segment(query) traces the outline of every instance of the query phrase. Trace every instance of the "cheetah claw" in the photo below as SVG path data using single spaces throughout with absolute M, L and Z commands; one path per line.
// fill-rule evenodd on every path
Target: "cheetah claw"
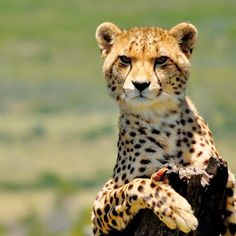
M 157 171 L 157 172 L 153 174 L 152 179 L 155 181 L 161 181 L 165 180 L 165 175 L 168 170 L 168 168 L 166 167 L 162 167 L 162 168 Z
M 167 177 L 166 175 L 167 171 L 168 171 L 174 167 L 172 165 L 168 163 L 168 164 L 163 165 L 159 170 L 152 175 L 152 179 L 155 181 L 165 181 L 163 182 L 167 181 Z

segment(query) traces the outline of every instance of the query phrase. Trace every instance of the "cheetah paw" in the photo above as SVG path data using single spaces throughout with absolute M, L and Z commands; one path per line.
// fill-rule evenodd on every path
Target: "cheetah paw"
M 171 216 L 162 216 L 161 219 L 169 228 L 174 229 L 178 228 L 179 229 L 185 233 L 196 230 L 197 226 L 198 226 L 198 222 L 196 218 L 193 214 L 192 212 L 187 212 L 184 210 L 180 209 L 176 210 L 177 209 L 173 210 L 173 215 Z
M 152 181 L 157 184 L 156 186 L 155 195 L 154 193 L 155 198 L 147 199 L 146 205 L 151 206 L 151 208 L 160 219 L 162 221 L 171 229 L 175 229 L 177 228 L 186 233 L 196 230 L 198 224 L 198 220 L 194 215 L 192 209 L 190 205 L 186 199 L 176 192 L 168 185 L 163 183 L 159 183 L 155 182 L 155 179 L 152 175 Z M 156 177 L 156 172 L 155 175 Z
M 169 228 L 174 229 L 178 228 L 182 231 L 186 233 L 187 233 L 192 230 L 192 231 L 196 230 L 197 226 L 198 226 L 198 222 L 191 209 L 191 207 L 187 201 L 182 197 L 176 193 L 173 197 L 175 201 L 170 203 L 166 203 L 159 209 L 155 209 L 154 207 L 154 212 L 156 212 L 159 217 Z

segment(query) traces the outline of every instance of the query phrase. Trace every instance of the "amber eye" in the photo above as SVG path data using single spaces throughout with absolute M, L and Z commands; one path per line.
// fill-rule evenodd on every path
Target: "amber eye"
M 130 58 L 126 56 L 120 56 L 119 58 L 122 64 L 127 65 L 131 64 L 131 58 Z
M 168 59 L 168 57 L 166 56 L 162 56 L 157 58 L 156 58 L 155 62 L 155 66 L 161 65 L 160 66 L 166 63 Z

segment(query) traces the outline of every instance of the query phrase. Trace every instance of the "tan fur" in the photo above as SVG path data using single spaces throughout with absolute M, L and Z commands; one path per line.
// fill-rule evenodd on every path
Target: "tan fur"
M 140 209 L 149 208 L 170 228 L 178 228 L 184 232 L 196 229 L 198 223 L 188 202 L 172 189 L 169 185 L 153 179 L 152 175 L 166 163 L 172 163 L 178 166 L 191 166 L 204 167 L 211 156 L 221 158 L 215 146 L 209 128 L 192 103 L 190 99 L 185 96 L 186 87 L 189 76 L 190 64 L 189 60 L 197 39 L 197 30 L 191 23 L 181 23 L 169 30 L 158 28 L 135 28 L 128 30 L 123 30 L 111 23 L 102 23 L 96 31 L 96 38 L 104 60 L 103 70 L 109 93 L 118 102 L 120 110 L 118 149 L 118 155 L 112 179 L 107 182 L 96 198 L 92 218 L 94 235 L 99 235 L 108 233 L 113 229 L 123 230 Z M 225 235 L 235 235 L 236 212 L 233 195 L 234 180 L 231 174 L 227 186 L 227 194 L 225 224 Z

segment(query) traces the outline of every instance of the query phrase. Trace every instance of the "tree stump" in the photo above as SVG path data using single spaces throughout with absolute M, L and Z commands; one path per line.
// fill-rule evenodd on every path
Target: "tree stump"
M 113 231 L 108 234 L 108 236 L 182 236 L 186 235 L 191 236 L 219 236 L 222 225 L 222 214 L 225 203 L 225 192 L 228 175 L 227 163 L 213 157 L 210 157 L 207 169 L 197 169 L 192 167 L 188 167 L 179 169 L 174 168 L 167 173 L 167 177 L 171 186 L 179 193 L 189 201 L 199 222 L 199 225 L 196 231 L 186 234 L 178 230 L 171 230 L 162 223 L 152 211 L 148 209 L 141 210 L 134 218 L 125 230 L 121 231 Z

